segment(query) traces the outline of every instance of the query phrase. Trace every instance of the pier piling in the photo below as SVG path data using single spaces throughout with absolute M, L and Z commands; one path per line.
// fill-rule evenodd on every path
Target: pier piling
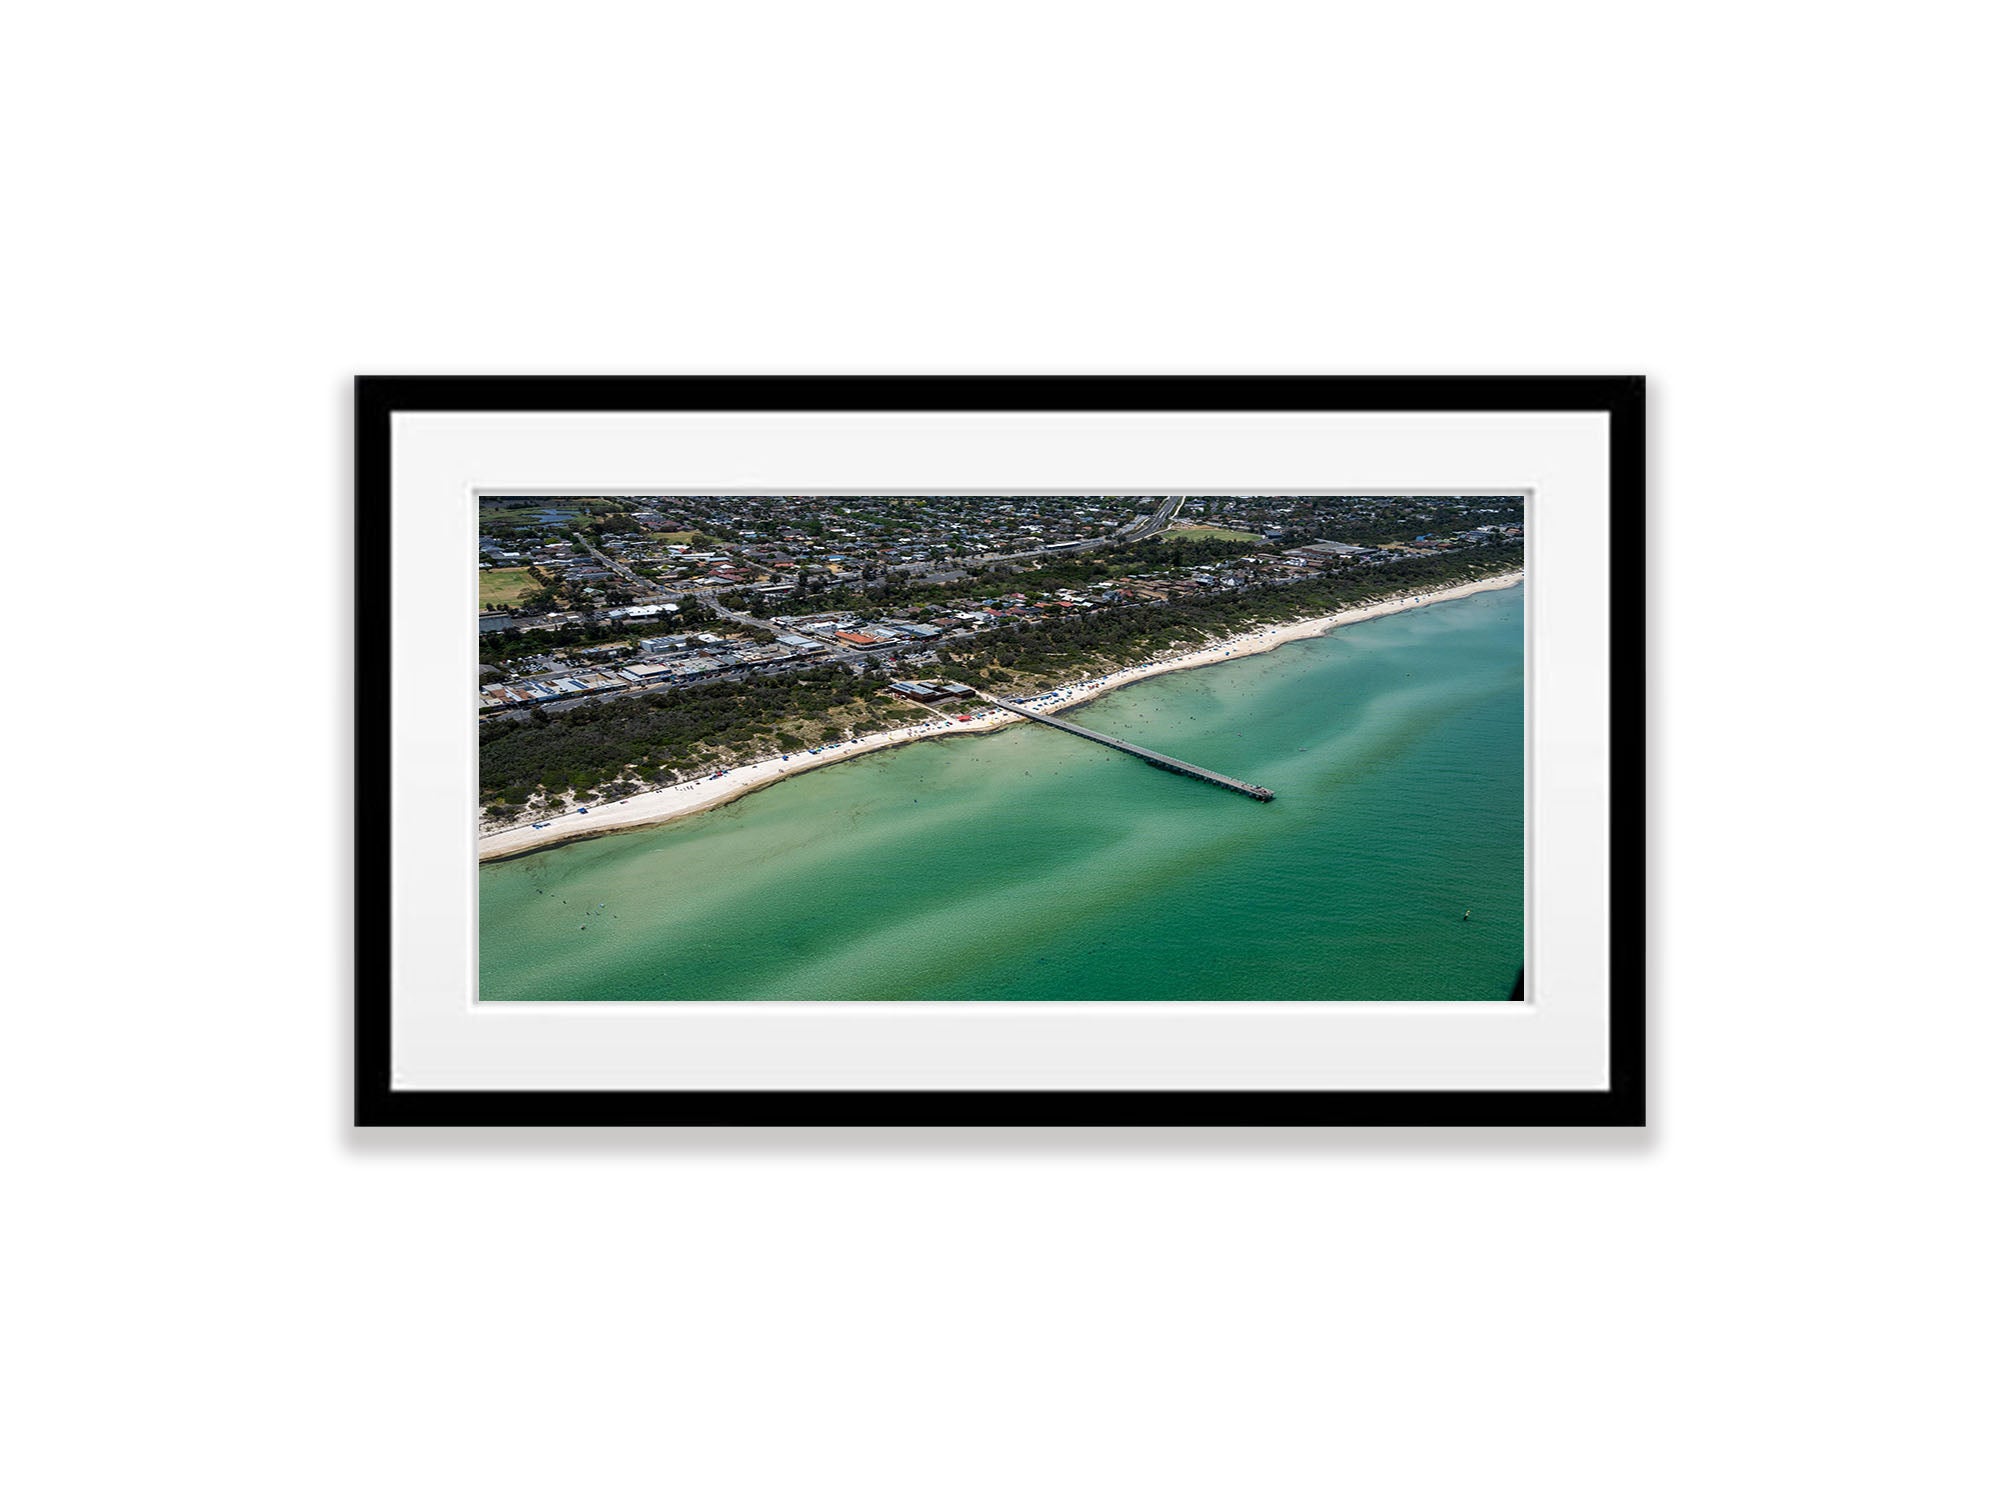
M 1260 801 L 1271 801 L 1275 794 L 1269 789 L 1242 781 L 1047 715 L 1014 702 L 979 691 L 976 696 L 995 706 L 1029 719 L 1132 755 L 1153 765 L 1234 791 Z

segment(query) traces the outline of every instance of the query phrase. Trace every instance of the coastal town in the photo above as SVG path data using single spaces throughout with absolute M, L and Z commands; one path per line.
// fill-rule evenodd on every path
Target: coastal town
M 483 831 L 532 827 L 644 792 L 723 778 L 752 762 L 821 757 L 872 736 L 993 727 L 987 694 L 1054 699 L 1083 681 L 1154 667 L 1256 629 L 1519 570 L 1526 540 L 1522 495 L 1064 496 L 850 496 L 484 495 L 479 509 L 479 684 Z

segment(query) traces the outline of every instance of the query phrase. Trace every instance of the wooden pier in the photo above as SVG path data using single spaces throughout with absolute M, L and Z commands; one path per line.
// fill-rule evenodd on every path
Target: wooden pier
M 1261 801 L 1271 801 L 1274 795 L 1273 791 L 1147 749 L 1056 718 L 1011 701 L 978 691 L 977 696 L 990 704 L 1029 719 L 1132 755 L 1159 767 L 1231 790 Z

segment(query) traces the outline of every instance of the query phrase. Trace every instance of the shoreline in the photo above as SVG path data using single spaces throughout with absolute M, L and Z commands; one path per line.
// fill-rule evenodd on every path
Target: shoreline
M 656 826 L 727 804 L 764 787 L 817 768 L 912 743 L 955 735 L 989 733 L 1030 722 L 1002 709 L 983 707 L 964 723 L 954 718 L 885 731 L 814 753 L 805 751 L 752 763 L 704 780 L 638 793 L 624 799 L 557 816 L 545 827 L 521 826 L 478 836 L 478 862 L 502 860 L 604 834 Z M 1049 713 L 1058 713 L 1111 691 L 1151 677 L 1266 652 L 1293 641 L 1322 635 L 1340 626 L 1474 594 L 1523 584 L 1525 572 L 1516 572 L 1282 625 L 1267 626 L 1191 651 L 1080 680 L 1020 701 Z

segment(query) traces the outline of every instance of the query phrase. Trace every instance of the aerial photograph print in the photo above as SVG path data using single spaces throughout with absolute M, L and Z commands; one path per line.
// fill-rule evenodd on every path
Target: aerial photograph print
M 477 496 L 478 996 L 481 1003 L 1500 1002 L 1524 999 L 1526 495 L 1518 493 L 1076 494 L 494 494 Z

